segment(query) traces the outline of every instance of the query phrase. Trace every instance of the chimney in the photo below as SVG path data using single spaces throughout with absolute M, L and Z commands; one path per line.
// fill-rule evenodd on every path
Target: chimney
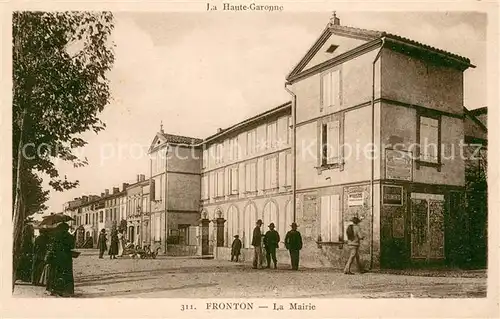
M 140 182 L 140 175 L 137 175 L 136 178 L 137 178 L 137 182 Z
M 145 181 L 145 175 L 143 174 L 140 175 L 140 179 L 141 183 L 143 181 Z
M 109 194 L 109 189 L 105 189 L 105 195 L 108 196 Z
M 332 25 L 336 25 L 339 26 L 340 24 L 340 19 L 336 16 L 336 12 L 334 11 L 332 16 L 330 20 L 330 24 Z
M 222 128 L 218 128 L 217 131 L 217 133 L 219 133 L 223 131 L 223 129 Z
M 105 196 L 103 195 L 105 195 L 102 191 L 100 196 L 103 197 Z
M 115 194 L 119 192 L 119 187 L 113 187 L 113 194 Z
M 83 202 L 87 202 L 88 200 L 88 196 L 84 196 L 86 195 L 82 196 L 82 198 Z
M 122 183 L 122 191 L 125 191 L 129 184 L 127 183 Z

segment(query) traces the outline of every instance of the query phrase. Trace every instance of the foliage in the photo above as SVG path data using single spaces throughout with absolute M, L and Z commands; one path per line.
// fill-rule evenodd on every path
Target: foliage
M 81 159 L 74 155 L 73 149 L 84 146 L 86 142 L 78 135 L 88 130 L 101 131 L 106 126 L 97 117 L 111 99 L 106 72 L 111 69 L 114 59 L 112 47 L 108 38 L 113 28 L 113 15 L 108 12 L 14 12 L 13 17 L 13 145 L 14 163 L 16 163 L 21 129 L 23 133 L 22 147 L 26 150 L 24 168 L 28 170 L 33 169 L 47 174 L 51 179 L 49 183 L 55 190 L 60 191 L 78 186 L 78 181 L 68 181 L 66 177 L 61 178 L 54 164 L 54 158 L 72 162 L 76 166 L 87 165 L 87 158 Z M 23 122 L 24 131 L 21 125 L 23 111 L 27 111 Z

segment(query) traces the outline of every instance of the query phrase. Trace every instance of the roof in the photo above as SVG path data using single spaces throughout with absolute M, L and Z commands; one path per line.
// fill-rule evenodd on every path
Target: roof
M 464 70 L 470 67 L 476 67 L 471 64 L 469 59 L 465 57 L 434 47 L 394 34 L 383 31 L 379 31 L 345 26 L 333 24 L 328 24 L 324 31 L 305 55 L 290 73 L 287 77 L 289 81 L 302 71 L 305 66 L 310 62 L 316 53 L 320 50 L 322 46 L 332 34 L 368 41 L 385 40 L 393 44 L 398 44 L 407 47 L 412 47 L 424 51 L 430 55 L 437 56 L 453 65 L 458 65 Z M 410 53 L 410 50 L 402 50 L 406 53 Z
M 476 117 L 482 114 L 486 114 L 487 112 L 487 107 L 479 108 L 480 109 L 468 110 L 464 105 L 464 112 L 466 116 L 468 116 L 486 132 L 487 132 L 487 128 L 484 123 Z
M 203 143 L 206 143 L 212 140 L 235 131 L 236 129 L 242 128 L 255 122 L 263 118 L 270 116 L 286 109 L 291 108 L 291 100 L 276 107 L 266 111 L 258 114 L 224 129 L 221 130 L 215 134 L 210 136 L 203 140 Z
M 184 136 L 169 134 L 161 132 L 160 134 L 164 137 L 166 142 L 168 143 L 185 144 L 197 144 L 202 142 L 204 140 L 197 138 L 195 138 Z
M 487 114 L 487 107 L 485 107 L 487 106 L 471 110 L 468 110 L 470 114 L 474 115 L 475 116 L 481 115 L 483 114 Z

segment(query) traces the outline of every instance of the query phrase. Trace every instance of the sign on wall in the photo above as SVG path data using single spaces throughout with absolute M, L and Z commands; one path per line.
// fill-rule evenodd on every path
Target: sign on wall
M 356 206 L 360 206 L 364 205 L 364 193 L 362 190 L 358 190 L 354 191 L 349 190 L 348 195 L 348 205 L 349 207 Z
M 412 174 L 413 168 L 412 153 L 408 151 L 397 150 L 391 149 L 385 149 L 385 161 L 386 175 L 386 179 L 401 180 L 412 181 Z
M 387 185 L 383 185 L 383 205 L 402 206 L 403 204 L 403 187 L 401 186 Z

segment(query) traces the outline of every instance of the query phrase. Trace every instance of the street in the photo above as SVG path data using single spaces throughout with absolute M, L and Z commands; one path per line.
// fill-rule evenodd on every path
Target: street
M 408 298 L 412 297 L 457 298 L 486 297 L 486 277 L 484 272 L 469 273 L 463 278 L 456 275 L 432 276 L 399 275 L 383 273 L 371 273 L 349 276 L 332 269 L 301 269 L 297 272 L 291 271 L 289 265 L 281 264 L 278 270 L 271 269 L 259 270 L 252 269 L 250 263 L 234 263 L 227 261 L 174 257 L 153 259 L 133 259 L 129 258 L 110 260 L 109 258 L 99 259 L 96 250 L 86 250 L 74 261 L 75 297 L 84 298 L 128 297 L 155 298 L 205 298 L 209 297 L 232 298 L 257 298 L 261 297 L 280 298 L 343 298 L 355 298 L 359 297 L 374 298 Z M 13 296 L 26 297 L 43 297 L 43 288 L 26 285 L 17 285 Z

